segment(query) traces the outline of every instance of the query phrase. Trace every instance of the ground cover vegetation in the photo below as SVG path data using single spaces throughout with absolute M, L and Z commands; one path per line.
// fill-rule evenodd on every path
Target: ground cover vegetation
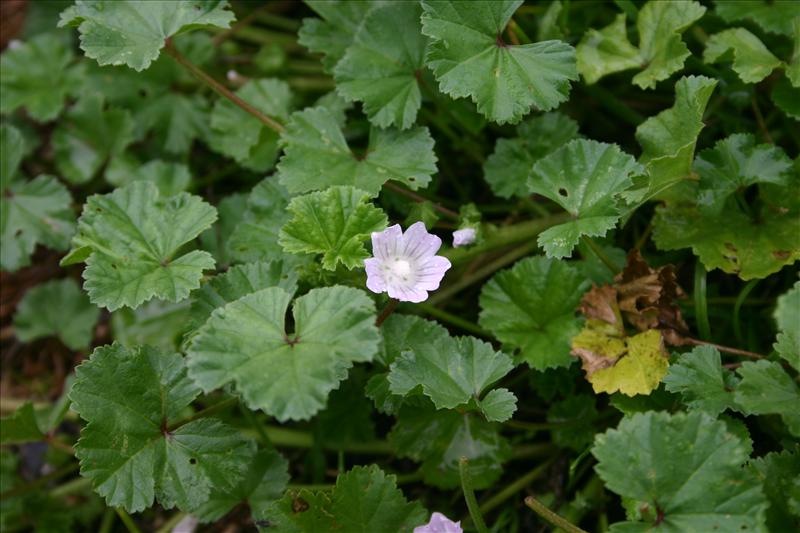
M 75 1 L 3 1 L 0 67 L 1 348 L 0 523 L 1 531 L 308 532 L 779 532 L 800 531 L 800 163 L 800 3 L 787 1 L 357 1 L 81 0 Z

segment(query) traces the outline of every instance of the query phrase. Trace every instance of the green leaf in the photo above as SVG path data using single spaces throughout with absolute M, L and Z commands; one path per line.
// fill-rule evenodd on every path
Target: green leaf
M 377 361 L 387 368 L 399 358 L 404 351 L 415 351 L 426 344 L 446 341 L 449 337 L 448 331 L 438 323 L 413 315 L 401 315 L 396 313 L 389 316 L 381 326 L 380 330 L 383 340 L 380 350 L 376 357 Z M 387 414 L 395 414 L 405 400 L 405 396 L 393 393 L 388 378 L 389 372 L 373 375 L 367 384 L 365 392 L 374 402 L 378 410 Z
M 734 2 L 717 0 L 715 4 L 715 12 L 727 23 L 744 20 L 750 20 L 767 32 L 792 36 L 792 24 L 794 19 L 800 16 L 797 5 L 791 1 L 779 0 L 771 3 L 764 0 L 738 0 Z
M 748 459 L 747 444 L 726 430 L 725 424 L 701 412 L 669 414 L 664 412 L 648 412 L 623 418 L 618 427 L 596 437 L 592 452 L 599 462 L 595 468 L 609 490 L 633 501 L 640 512 L 639 520 L 613 524 L 610 531 L 629 532 L 659 531 L 665 533 L 684 533 L 690 531 L 758 531 L 764 524 L 765 499 L 761 485 L 753 473 L 741 467 Z
M 677 361 L 671 365 L 667 374 L 663 380 L 667 391 L 681 394 L 684 403 L 692 410 L 700 410 L 715 416 L 727 409 L 737 409 L 734 400 L 733 391 L 738 381 L 730 370 L 722 368 L 720 354 L 717 349 L 709 346 L 697 346 L 690 352 L 681 355 Z
M 642 169 L 633 157 L 620 150 L 617 146 L 584 139 L 576 139 L 538 161 L 533 167 L 527 183 L 529 192 L 540 194 L 556 202 L 574 217 L 572 221 L 549 228 L 539 235 L 538 242 L 544 249 L 548 257 L 562 258 L 569 257 L 582 236 L 604 236 L 608 230 L 614 228 L 621 215 L 617 196 L 631 185 L 631 176 L 641 173 Z
M 423 0 L 422 33 L 431 38 L 426 59 L 438 82 L 440 90 L 454 98 L 470 97 L 484 116 L 498 123 L 516 123 L 534 107 L 545 111 L 553 109 L 568 99 L 571 81 L 578 79 L 575 63 L 575 49 L 568 44 L 556 40 L 516 46 L 511 46 L 503 42 L 501 35 L 515 11 L 521 4 L 522 0 L 502 0 L 464 3 L 450 0 Z
M 684 61 L 691 53 L 681 38 L 682 33 L 703 16 L 707 9 L 697 2 L 664 2 L 651 0 L 639 11 L 637 22 L 639 45 L 637 49 L 628 40 L 624 14 L 618 15 L 614 22 L 601 30 L 588 30 L 576 49 L 578 70 L 589 85 L 609 74 L 635 68 L 645 68 L 633 78 L 633 83 L 643 89 L 653 89 L 658 81 L 664 80 L 683 67 Z
M 364 111 L 373 124 L 382 128 L 393 126 L 405 129 L 413 126 L 421 103 L 421 95 L 418 78 L 424 66 L 425 47 L 428 40 L 421 33 L 420 17 L 422 10 L 418 2 L 398 2 L 374 8 L 366 15 L 350 45 L 334 70 L 337 91 L 347 100 L 362 102 Z
M 789 531 L 796 530 L 800 525 L 800 454 L 796 447 L 793 452 L 788 451 L 768 453 L 764 456 L 751 460 L 749 466 L 763 483 L 764 491 L 770 504 L 766 516 L 767 531 Z
M 134 125 L 130 113 L 126 110 L 113 108 L 105 109 L 102 96 L 95 94 L 89 94 L 80 99 L 74 106 L 67 111 L 54 132 L 52 141 L 55 154 L 56 165 L 60 173 L 72 184 L 82 184 L 90 181 L 111 157 L 121 154 L 127 145 L 134 141 L 133 132 Z
M 375 3 L 368 1 L 330 0 L 307 0 L 306 4 L 314 10 L 323 19 L 311 18 L 304 19 L 298 34 L 298 42 L 312 52 L 323 54 L 322 63 L 326 72 L 333 73 L 334 67 L 344 56 L 362 22 Z
M 293 310 L 295 332 L 287 333 L 285 327 L 285 314 L 292 295 L 279 287 L 267 288 L 243 297 L 215 311 L 193 339 L 188 350 L 188 364 L 192 378 L 207 392 L 232 382 L 252 409 L 261 409 L 281 421 L 307 419 L 324 407 L 328 395 L 346 376 L 352 363 L 371 361 L 378 348 L 379 334 L 374 324 L 375 316 L 374 304 L 361 290 L 340 286 L 314 289 L 296 300 Z
M 111 326 L 114 340 L 126 346 L 146 345 L 170 352 L 175 351 L 180 347 L 182 338 L 187 329 L 190 315 L 189 310 L 189 300 L 184 300 L 177 303 L 173 303 L 153 299 L 134 309 L 122 307 L 111 314 Z
M 617 72 L 640 67 L 642 63 L 639 49 L 628 42 L 625 13 L 620 13 L 611 24 L 599 30 L 590 27 L 586 32 L 577 47 L 577 69 L 587 84 L 593 84 L 606 75 Z M 682 66 L 682 61 L 678 67 Z
M 76 456 L 81 460 L 81 474 L 91 479 L 94 488 L 110 506 L 120 506 L 131 512 L 140 511 L 152 505 L 155 496 L 164 508 L 176 506 L 185 512 L 195 509 L 209 500 L 212 490 L 231 490 L 244 476 L 254 450 L 253 443 L 238 436 L 236 432 L 216 419 L 204 418 L 170 429 L 183 411 L 201 391 L 187 376 L 182 357 L 177 354 L 162 353 L 147 347 L 127 348 L 115 344 L 96 349 L 90 358 L 76 369 L 77 380 L 70 394 L 74 409 L 88 422 L 76 447 Z
M 536 162 L 578 136 L 578 125 L 574 120 L 560 113 L 553 112 L 526 120 L 517 126 L 517 137 L 509 139 L 498 139 L 494 151 L 486 160 L 484 167 L 484 176 L 495 195 L 503 198 L 518 197 L 525 197 L 529 195 L 527 181 L 530 170 Z
M 726 58 L 728 51 L 732 51 L 733 59 L 733 69 L 745 83 L 758 83 L 766 77 L 776 68 L 780 67 L 783 63 L 769 51 L 760 39 L 744 28 L 732 28 L 713 35 L 708 39 L 703 55 L 703 60 L 707 63 L 716 63 Z
M 503 353 L 495 351 L 490 344 L 471 337 L 446 338 L 430 343 L 421 344 L 412 351 L 405 351 L 392 363 L 388 377 L 391 391 L 396 394 L 406 395 L 420 385 L 424 394 L 432 399 L 437 409 L 454 408 L 474 400 L 490 420 L 509 418 L 515 409 L 511 404 L 516 400 L 509 391 L 502 389 L 491 397 L 487 396 L 488 403 L 484 406 L 480 396 L 486 389 L 513 369 L 512 359 Z
M 30 257 L 38 243 L 59 250 L 65 250 L 69 245 L 69 240 L 75 230 L 75 217 L 71 207 L 72 200 L 69 191 L 52 176 L 40 176 L 28 182 L 17 178 L 17 171 L 24 153 L 24 140 L 20 132 L 14 127 L 4 124 L 0 128 L 0 213 L 0 238 L 3 244 L 0 248 L 0 267 L 4 270 L 11 272 L 30 264 Z
M 326 448 L 341 451 L 347 450 L 349 446 L 376 441 L 375 424 L 372 419 L 374 409 L 370 401 L 365 396 L 365 390 L 360 373 L 354 372 L 349 379 L 343 382 L 341 386 L 330 394 L 326 408 L 315 417 L 313 424 L 313 433 L 315 442 L 324 442 Z
M 517 398 L 512 392 L 504 388 L 490 390 L 479 403 L 479 408 L 487 420 L 495 422 L 503 422 L 510 419 L 516 410 Z
M 672 107 L 647 120 L 636 128 L 636 139 L 642 147 L 642 153 L 638 161 L 646 168 L 647 174 L 645 180 L 624 196 L 631 202 L 641 203 L 654 198 L 665 199 L 667 191 L 679 183 L 692 178 L 692 166 L 697 138 L 704 125 L 702 118 L 711 95 L 717 84 L 716 80 L 699 76 L 682 77 L 675 85 L 675 103 Z
M 69 265 L 75 254 L 85 260 L 87 266 L 84 272 L 85 287 L 92 302 L 113 311 L 122 306 L 135 308 L 154 297 L 176 302 L 186 298 L 191 290 L 198 287 L 203 270 L 214 268 L 214 260 L 208 252 L 195 250 L 178 256 L 180 249 L 216 221 L 216 210 L 198 197 L 183 193 L 161 198 L 155 184 L 137 181 L 106 195 L 93 195 L 88 198 L 79 221 L 79 232 L 73 239 L 73 251 L 63 262 Z
M 15 335 L 23 342 L 29 342 L 36 339 L 53 335 L 58 337 L 68 347 L 73 350 L 81 350 L 89 347 L 100 312 L 98 308 L 92 305 L 73 279 L 68 278 L 59 280 L 52 280 L 29 289 L 18 305 L 14 318 Z
M 771 92 L 771 97 L 776 106 L 788 116 L 800 122 L 800 88 L 794 88 L 787 78 L 783 78 L 776 81 Z
M 363 157 L 353 155 L 334 116 L 328 109 L 317 107 L 293 113 L 281 136 L 284 152 L 278 165 L 280 181 L 292 194 L 327 188 L 334 185 L 351 185 L 374 196 L 378 194 L 383 183 L 391 179 L 402 183 L 413 189 L 427 186 L 436 170 L 436 157 L 433 151 L 434 142 L 427 128 L 419 127 L 403 131 L 391 129 L 385 130 L 374 128 L 370 130 L 369 144 Z
M 395 475 L 386 475 L 377 465 L 353 467 L 349 472 L 338 476 L 336 484 L 331 493 L 321 492 L 313 493 L 307 490 L 289 491 L 280 502 L 270 506 L 265 514 L 266 520 L 279 531 L 298 533 L 314 533 L 324 531 L 341 531 L 351 533 L 361 533 L 409 531 L 426 520 L 427 512 L 418 502 L 408 502 L 397 487 Z
M 800 249 L 795 230 L 800 221 L 800 203 L 797 199 L 798 181 L 796 175 L 788 187 L 777 188 L 774 199 L 769 197 L 761 208 L 761 214 L 745 213 L 734 203 L 728 202 L 719 215 L 708 215 L 692 206 L 682 205 L 658 207 L 654 219 L 653 239 L 659 249 L 666 250 L 691 247 L 708 271 L 718 267 L 725 272 L 737 274 L 743 280 L 766 277 L 800 258 Z M 764 198 L 764 189 L 759 194 Z
M 55 119 L 63 109 L 66 97 L 77 94 L 83 73 L 82 67 L 70 66 L 74 58 L 72 51 L 61 38 L 52 33 L 42 33 L 17 48 L 5 50 L 0 58 L 0 69 L 4 73 L 0 82 L 0 113 L 10 113 L 23 106 L 29 115 L 37 121 L 46 122 Z
M 273 166 L 278 154 L 278 134 L 252 115 L 246 112 L 225 98 L 219 98 L 215 104 L 211 116 L 212 134 L 210 144 L 213 149 L 232 158 L 247 168 L 261 173 Z M 240 98 L 269 117 L 285 122 L 289 117 L 292 95 L 288 83 L 277 79 L 260 79 L 249 81 L 234 93 Z
M 473 413 L 460 413 L 455 410 L 437 410 L 429 400 L 417 397 L 404 403 L 397 416 L 397 421 L 388 438 L 399 456 L 409 458 L 422 463 L 421 467 L 425 483 L 443 489 L 453 489 L 460 485 L 459 460 L 462 456 L 468 459 L 468 467 L 475 489 L 489 488 L 503 474 L 503 464 L 510 458 L 511 448 L 508 443 L 497 431 L 498 426 Z
M 795 436 L 800 437 L 800 413 L 797 408 L 800 403 L 800 389 L 789 374 L 777 362 L 761 360 L 754 362 L 744 362 L 736 371 L 742 379 L 735 391 L 735 399 L 746 414 L 758 415 L 775 414 L 781 415 L 790 432 Z
M 201 327 L 211 315 L 214 310 L 247 295 L 269 287 L 279 287 L 292 294 L 296 291 L 298 274 L 286 260 L 277 260 L 245 264 L 232 267 L 226 272 L 215 276 L 192 295 L 191 300 L 191 315 L 193 327 Z
M 265 179 L 253 188 L 247 200 L 247 207 L 242 219 L 234 228 L 227 242 L 227 247 L 232 259 L 244 262 L 255 262 L 269 259 L 284 252 L 278 243 L 278 236 L 280 228 L 288 221 L 290 216 L 286 209 L 289 201 L 289 195 L 283 186 L 278 183 L 274 177 Z
M 43 440 L 45 436 L 41 429 L 32 403 L 27 400 L 9 416 L 0 418 L 0 444 L 19 444 Z
M 248 194 L 242 193 L 232 193 L 224 197 L 216 206 L 218 213 L 218 219 L 209 231 L 205 232 L 200 236 L 201 248 L 213 254 L 219 269 L 224 269 L 231 265 L 233 259 L 228 245 L 236 226 L 242 222 L 246 211 Z
M 26 151 L 25 140 L 21 132 L 16 128 L 10 125 L 3 123 L 0 127 L 0 189 L 4 192 L 13 182 Z
M 238 505 L 246 502 L 252 517 L 256 520 L 267 518 L 265 514 L 270 503 L 280 499 L 289 480 L 288 461 L 279 453 L 275 450 L 260 450 L 254 457 L 247 469 L 247 474 L 238 485 L 231 490 L 225 491 L 214 490 L 211 494 L 209 500 L 192 513 L 202 522 L 213 522 L 219 520 Z
M 147 103 L 138 107 L 136 115 L 137 133 L 143 136 L 145 132 L 150 131 L 153 143 L 169 153 L 179 155 L 187 155 L 190 150 L 195 139 L 199 138 L 204 139 L 211 136 L 209 128 L 209 105 L 207 100 L 199 95 L 187 95 L 176 93 L 166 93 L 150 99 Z
M 713 148 L 702 151 L 697 157 L 694 164 L 695 171 L 700 176 L 698 206 L 704 213 L 717 214 L 722 212 L 727 198 L 737 192 L 757 183 L 769 183 L 782 186 L 788 185 L 792 168 L 792 162 L 781 149 L 771 144 L 756 145 L 755 135 L 750 134 L 735 134 L 717 142 Z
M 125 65 L 138 71 L 145 70 L 158 57 L 166 39 L 174 35 L 205 26 L 228 28 L 235 17 L 232 11 L 226 10 L 227 0 L 151 0 L 146 3 L 130 0 L 77 0 L 75 4 L 61 13 L 59 27 L 76 26 L 80 34 L 81 48 L 89 58 L 96 59 L 100 65 Z
M 653 329 L 627 337 L 614 326 L 600 320 L 588 319 L 582 331 L 572 339 L 572 353 L 581 358 L 587 379 L 591 383 L 595 393 L 605 392 L 610 394 L 618 391 L 627 396 L 646 395 L 656 389 L 668 370 L 669 364 L 661 332 Z
M 519 350 L 519 359 L 526 362 L 531 368 L 538 370 L 569 366 L 573 361 L 570 355 L 570 341 L 580 330 L 580 321 L 574 314 L 583 294 L 589 287 L 589 283 L 579 271 L 565 262 L 539 257 L 531 257 L 519 261 L 510 269 L 498 273 L 485 284 L 480 295 L 480 325 L 491 332 L 505 345 Z
M 796 282 L 792 288 L 777 299 L 777 304 L 773 315 L 780 331 L 776 338 L 777 342 L 773 346 L 780 356 L 788 362 L 795 370 L 800 371 L 800 329 L 798 325 L 800 321 L 800 282 Z
M 414 351 L 425 344 L 438 342 L 449 338 L 449 333 L 445 328 L 435 321 L 427 320 L 415 315 L 406 315 L 394 314 L 389 316 L 380 328 L 383 340 L 380 352 L 376 359 L 387 367 L 400 357 L 404 351 Z
M 189 186 L 192 178 L 189 169 L 185 164 L 165 161 L 158 159 L 153 159 L 143 164 L 131 156 L 122 155 L 113 159 L 106 170 L 104 179 L 116 187 L 122 187 L 134 181 L 148 181 L 154 183 L 158 189 L 161 196 L 171 196 L 186 190 Z
M 561 401 L 553 403 L 548 410 L 547 417 L 547 422 L 553 425 L 551 432 L 554 443 L 561 447 L 566 447 L 578 452 L 583 452 L 591 444 L 597 429 L 595 425 L 598 418 L 598 412 L 595 406 L 595 398 L 587 394 L 577 394 L 567 397 Z
M 382 209 L 376 207 L 370 202 L 368 193 L 348 186 L 335 186 L 328 189 L 293 198 L 287 208 L 293 217 L 280 230 L 279 243 L 287 253 L 322 253 L 322 267 L 329 270 L 335 270 L 337 264 L 341 263 L 349 269 L 363 267 L 363 262 L 369 255 L 364 246 L 364 242 L 372 232 L 379 232 L 386 228 L 388 220 Z

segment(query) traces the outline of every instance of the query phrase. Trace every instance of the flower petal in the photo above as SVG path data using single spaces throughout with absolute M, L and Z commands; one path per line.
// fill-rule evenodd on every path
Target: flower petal
M 453 247 L 465 246 L 474 243 L 476 236 L 476 230 L 473 228 L 464 228 L 453 232 Z
M 376 258 L 384 260 L 395 257 L 401 250 L 400 246 L 402 239 L 402 230 L 399 223 L 389 227 L 385 230 L 381 232 L 374 232 L 371 234 L 373 254 Z
M 421 289 L 414 285 L 393 284 L 388 286 L 388 295 L 393 298 L 402 301 L 414 303 L 418 303 L 426 300 L 428 297 L 427 291 Z
M 369 258 L 364 261 L 365 268 L 367 275 L 367 288 L 373 292 L 378 293 L 382 293 L 386 291 L 386 284 L 381 267 L 381 261 L 376 258 Z
M 416 287 L 430 291 L 438 289 L 440 283 L 448 269 L 452 266 L 449 260 L 441 256 L 435 256 L 428 259 L 417 268 Z
M 404 247 L 403 254 L 405 257 L 417 260 L 433 256 L 440 249 L 442 242 L 438 236 L 428 233 L 423 222 L 416 222 L 407 229 L 403 236 Z
M 441 513 L 435 511 L 427 525 L 417 526 L 412 533 L 464 533 L 459 522 L 454 522 Z

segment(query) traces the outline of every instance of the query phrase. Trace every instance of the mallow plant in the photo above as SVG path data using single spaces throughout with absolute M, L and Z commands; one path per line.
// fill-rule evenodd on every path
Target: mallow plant
M 612 2 L 419 0 L 393 1 L 56 0 L 4 3 L 0 88 L 1 306 L 0 527 L 3 531 L 393 533 L 584 531 L 687 533 L 800 531 L 800 165 L 800 3 L 791 1 L 621 0 Z

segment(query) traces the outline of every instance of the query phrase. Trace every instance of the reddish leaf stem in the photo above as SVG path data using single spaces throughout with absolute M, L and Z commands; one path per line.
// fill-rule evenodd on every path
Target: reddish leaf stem
M 380 327 L 385 320 L 389 317 L 399 304 L 399 300 L 394 299 L 390 299 L 386 306 L 385 306 L 376 320 L 376 326 Z
M 275 120 L 266 115 L 236 95 L 226 87 L 215 80 L 209 75 L 192 63 L 176 49 L 169 37 L 165 42 L 165 53 L 173 57 L 175 60 L 222 97 L 226 98 L 246 112 L 252 115 L 265 125 L 279 134 L 286 128 Z
M 683 339 L 689 344 L 700 346 L 704 345 L 713 347 L 723 352 L 739 355 L 756 359 L 761 359 L 765 357 L 764 355 L 748 351 L 717 344 L 688 337 Z
M 386 182 L 383 187 L 421 203 L 428 201 L 426 198 L 416 193 L 394 183 L 390 182 Z M 455 220 L 459 220 L 459 214 L 436 203 L 431 202 L 433 209 L 450 218 Z

